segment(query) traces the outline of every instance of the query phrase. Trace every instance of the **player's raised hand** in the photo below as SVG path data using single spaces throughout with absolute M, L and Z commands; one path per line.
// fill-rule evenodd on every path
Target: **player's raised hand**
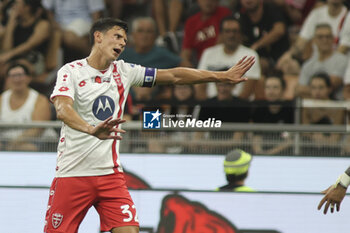
M 119 133 L 125 133 L 125 131 L 117 128 L 119 124 L 126 122 L 124 121 L 126 120 L 118 119 L 112 119 L 112 116 L 109 117 L 109 118 L 95 126 L 91 131 L 90 134 L 102 140 L 108 139 L 112 139 L 121 140 L 122 138 L 123 137 L 117 134 Z
M 236 64 L 227 71 L 227 80 L 224 81 L 226 81 L 234 84 L 242 82 L 247 80 L 247 78 L 243 78 L 242 76 L 252 67 L 255 62 L 255 58 L 254 56 L 250 56 L 248 59 L 246 55 Z

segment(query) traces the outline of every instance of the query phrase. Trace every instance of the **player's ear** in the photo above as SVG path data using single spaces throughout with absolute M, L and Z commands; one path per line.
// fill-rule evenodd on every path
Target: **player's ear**
M 101 43 L 103 38 L 103 33 L 100 31 L 95 31 L 94 34 L 94 39 L 96 43 Z

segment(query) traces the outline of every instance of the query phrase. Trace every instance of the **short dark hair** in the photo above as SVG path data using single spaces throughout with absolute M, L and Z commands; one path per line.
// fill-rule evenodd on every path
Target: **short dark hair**
M 320 79 L 324 80 L 324 81 L 327 86 L 327 87 L 331 87 L 332 86 L 331 81 L 331 79 L 328 73 L 324 72 L 317 72 L 319 73 L 315 73 L 314 76 L 313 74 L 310 80 L 309 84 L 311 84 L 311 81 L 316 78 L 320 78 Z
M 25 65 L 16 61 L 15 61 L 11 63 L 10 64 L 7 70 L 6 75 L 7 77 L 9 73 L 12 69 L 19 67 L 21 67 L 24 71 L 26 75 L 31 75 L 31 73 L 28 67 Z
M 230 184 L 235 183 L 239 181 L 241 181 L 247 178 L 248 174 L 248 172 L 238 175 L 230 174 L 226 174 L 226 179 Z
M 90 41 L 91 45 L 93 45 L 95 41 L 94 40 L 94 34 L 96 31 L 105 32 L 114 27 L 114 26 L 118 26 L 125 30 L 126 34 L 128 32 L 128 28 L 127 23 L 119 19 L 118 19 L 107 17 L 108 18 L 103 18 L 96 21 L 92 26 L 90 30 Z
M 270 78 L 275 78 L 279 80 L 282 88 L 284 91 L 286 88 L 286 82 L 283 76 L 283 72 L 279 70 L 275 69 L 271 69 L 273 70 L 270 70 L 267 74 L 265 78 L 265 82 Z
M 234 21 L 238 23 L 240 31 L 241 33 L 241 27 L 239 19 L 233 15 L 231 15 L 224 17 L 220 22 L 220 32 L 222 32 L 223 28 L 223 24 L 227 21 Z

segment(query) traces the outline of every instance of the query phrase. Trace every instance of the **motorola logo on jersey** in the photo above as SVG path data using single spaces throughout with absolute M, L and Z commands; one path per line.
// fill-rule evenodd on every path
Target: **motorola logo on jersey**
M 112 98 L 107 96 L 100 96 L 94 101 L 93 105 L 92 110 L 95 117 L 100 120 L 104 120 L 113 115 L 113 114 L 115 110 L 115 104 Z

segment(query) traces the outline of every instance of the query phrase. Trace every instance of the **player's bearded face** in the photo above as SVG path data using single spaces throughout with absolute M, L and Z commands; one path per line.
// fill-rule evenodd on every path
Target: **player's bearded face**
M 125 30 L 118 26 L 116 26 L 111 29 L 107 31 L 104 35 L 102 47 L 103 47 L 103 52 L 112 60 L 116 60 L 119 56 L 123 51 L 126 45 L 127 41 L 127 36 Z

